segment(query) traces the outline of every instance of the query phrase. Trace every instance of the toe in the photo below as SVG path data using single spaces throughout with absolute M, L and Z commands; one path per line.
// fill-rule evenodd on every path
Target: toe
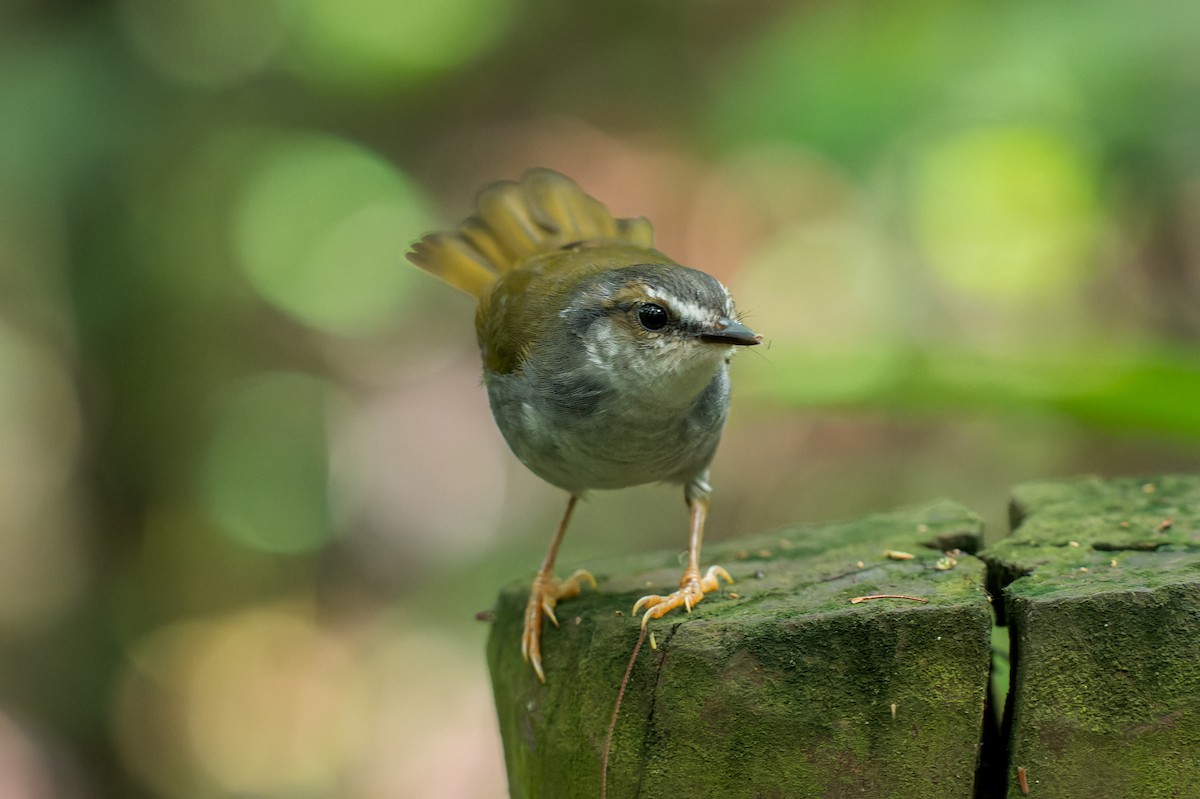
M 733 579 L 726 569 L 718 565 L 713 565 L 707 570 L 701 583 L 703 593 L 708 593 L 717 590 L 720 586 L 720 582 L 718 578 L 722 578 L 728 583 L 734 583 Z

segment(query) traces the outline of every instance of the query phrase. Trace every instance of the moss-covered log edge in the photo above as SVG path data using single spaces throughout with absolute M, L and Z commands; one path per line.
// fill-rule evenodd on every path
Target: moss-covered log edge
M 1090 563 L 1107 562 L 1115 571 L 1120 553 L 1122 564 L 1136 560 L 1130 553 L 1152 556 L 1160 550 L 1200 554 L 1200 534 L 1193 518 L 1188 525 L 1179 525 L 1180 505 L 1200 508 L 1200 476 L 1165 476 L 1111 480 L 1091 478 L 1025 484 L 1013 488 L 1010 507 L 1010 528 L 1006 537 L 979 551 L 973 541 L 952 542 L 930 541 L 931 548 L 956 546 L 983 560 L 983 583 L 994 602 L 993 640 L 1001 644 L 992 663 L 993 676 L 1011 650 L 1014 666 L 1019 665 L 1021 628 L 1007 617 L 1014 602 L 1026 601 L 1011 595 L 1053 577 L 1062 577 L 1065 569 L 1054 557 L 1064 551 L 1091 557 Z M 1025 796 L 1023 782 L 1030 777 L 1013 759 L 1013 692 L 1018 668 L 1012 668 L 1001 686 L 994 683 L 988 704 L 1005 712 L 983 713 L 980 735 L 984 757 L 976 771 L 974 799 Z M 1077 589 L 1091 580 L 1081 580 L 1067 589 L 1063 601 L 1075 601 L 1093 594 Z M 1080 510 L 1064 524 L 1064 509 L 1078 501 L 1095 503 Z M 1145 590 L 1154 591 L 1179 582 L 1172 574 L 1163 585 L 1147 585 Z M 1092 591 L 1100 595 L 1108 591 L 1102 583 Z M 1071 568 L 1087 573 L 1088 565 Z

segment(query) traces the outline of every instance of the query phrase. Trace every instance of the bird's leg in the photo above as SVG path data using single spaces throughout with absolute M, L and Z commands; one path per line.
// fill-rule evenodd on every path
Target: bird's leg
M 545 683 L 545 677 L 541 662 L 541 644 L 542 617 L 547 616 L 557 627 L 558 623 L 554 611 L 557 601 L 576 596 L 581 592 L 581 581 L 589 582 L 594 589 L 597 582 L 587 570 L 578 570 L 562 582 L 553 576 L 553 569 L 558 550 L 578 498 L 572 495 L 542 565 L 534 579 L 525 612 L 522 639 L 522 654 L 525 660 L 531 663 L 540 681 Z
M 694 497 L 689 495 L 687 499 L 690 512 L 690 528 L 688 558 L 688 565 L 680 581 L 678 590 L 668 595 L 648 595 L 639 599 L 632 608 L 635 614 L 643 607 L 647 608 L 642 620 L 643 627 L 652 618 L 660 618 L 681 605 L 690 613 L 692 607 L 701 601 L 706 593 L 717 590 L 720 584 L 718 578 L 723 578 L 728 582 L 734 582 L 728 572 L 722 566 L 712 565 L 702 577 L 699 565 L 703 531 L 709 505 L 707 496 Z

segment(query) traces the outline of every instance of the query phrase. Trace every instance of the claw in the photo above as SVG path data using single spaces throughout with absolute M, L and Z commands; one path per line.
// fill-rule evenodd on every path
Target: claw
M 702 582 L 705 592 L 709 592 L 718 589 L 720 584 L 717 578 L 722 577 L 728 583 L 732 584 L 734 581 L 728 571 L 719 565 L 713 565 L 707 571 Z
M 558 583 L 559 589 L 559 593 L 557 598 L 562 599 L 574 597 L 580 595 L 582 588 L 580 580 L 585 581 L 590 584 L 593 589 L 597 589 L 597 582 L 593 575 L 588 571 L 583 569 L 578 569 L 567 578 Z
M 720 577 L 732 584 L 733 579 L 723 567 L 715 565 L 710 567 L 702 578 L 696 571 L 686 572 L 680 582 L 678 590 L 667 595 L 649 595 L 639 598 L 633 607 L 632 613 L 636 615 L 642 607 L 647 608 L 641 623 L 643 628 L 651 618 L 661 618 L 673 609 L 682 605 L 689 614 L 694 606 L 703 600 L 705 594 L 717 590 L 720 585 Z
M 581 581 L 589 583 L 594 589 L 597 585 L 595 577 L 585 570 L 580 569 L 565 580 L 560 581 L 551 576 L 535 578 L 531 588 L 530 597 L 526 607 L 521 646 L 523 659 L 532 665 L 540 681 L 545 683 L 545 676 L 541 661 L 541 652 L 540 647 L 543 617 L 548 618 L 557 627 L 559 623 L 556 617 L 555 608 L 558 601 L 578 596 L 582 591 Z

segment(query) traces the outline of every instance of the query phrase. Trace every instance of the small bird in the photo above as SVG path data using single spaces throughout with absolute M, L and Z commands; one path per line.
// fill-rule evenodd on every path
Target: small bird
M 518 182 L 502 181 L 485 186 L 476 198 L 476 213 L 454 230 L 426 235 L 407 255 L 414 264 L 478 300 L 475 323 L 483 364 L 483 377 L 495 421 L 513 452 L 534 474 L 569 493 L 566 510 L 532 586 L 524 617 L 521 652 L 544 683 L 541 649 L 543 616 L 557 625 L 556 603 L 579 594 L 584 582 L 597 586 L 593 575 L 581 569 L 562 581 L 554 576 L 554 561 L 576 503 L 590 489 L 616 489 L 653 482 L 682 484 L 690 516 L 688 563 L 676 592 L 639 598 L 632 612 L 647 608 L 641 625 L 682 605 L 687 611 L 731 576 L 719 565 L 700 573 L 700 552 L 710 493 L 709 469 L 725 423 L 730 393 L 728 364 L 737 347 L 758 344 L 762 339 L 739 321 L 729 291 L 711 275 L 681 265 L 653 248 L 653 229 L 645 218 L 617 219 L 566 176 L 547 169 L 533 169 Z

